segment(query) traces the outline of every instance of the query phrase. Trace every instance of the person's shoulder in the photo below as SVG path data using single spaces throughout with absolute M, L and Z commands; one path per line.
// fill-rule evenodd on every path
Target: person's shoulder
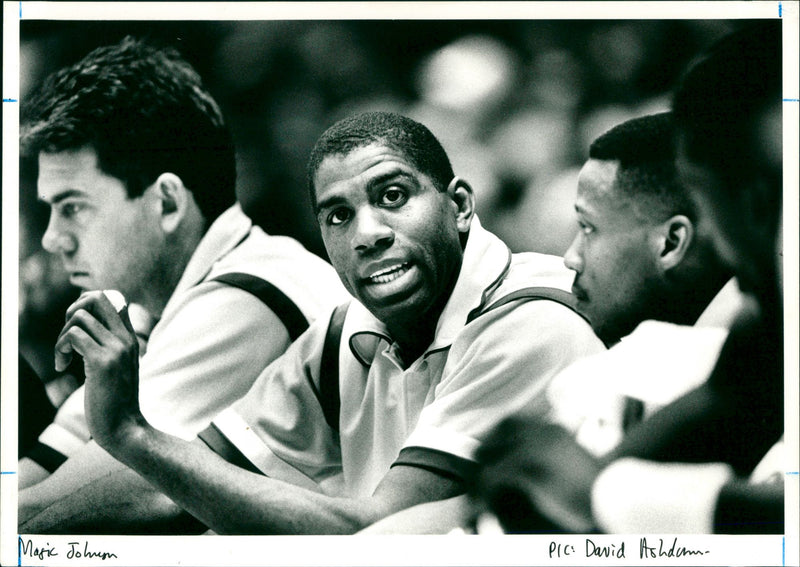
M 486 303 L 487 307 L 507 301 L 512 297 L 519 297 L 514 303 L 527 303 L 526 299 L 549 299 L 552 301 L 546 302 L 537 301 L 536 303 L 544 303 L 561 304 L 563 308 L 574 312 L 574 301 L 570 290 L 575 275 L 564 266 L 562 258 L 552 255 L 530 252 L 512 254 L 510 266 L 499 285 L 492 291 Z
M 290 261 L 298 265 L 329 266 L 324 260 L 307 249 L 301 242 L 289 236 L 269 234 L 259 227 L 254 225 L 251 229 L 246 239 L 227 256 L 233 260 L 245 257 L 255 260 L 273 262 L 283 262 Z
M 534 252 L 523 252 L 512 254 L 510 267 L 495 295 L 501 295 L 508 292 L 528 287 L 536 287 L 553 288 L 569 292 L 574 278 L 574 272 L 566 268 L 562 257 Z
M 534 330 L 536 337 L 528 337 L 531 342 L 538 340 L 567 340 L 588 345 L 591 351 L 605 350 L 587 320 L 577 312 L 570 289 L 575 275 L 564 266 L 562 258 L 557 256 L 532 252 L 512 253 L 511 266 L 500 284 L 488 298 L 484 312 L 473 320 L 483 326 L 507 327 L 512 325 L 517 331 L 528 334 Z
M 345 301 L 348 296 L 344 294 L 338 276 L 330 263 L 307 249 L 302 243 L 292 237 L 279 235 L 270 235 L 257 226 L 253 226 L 247 238 L 240 244 L 217 262 L 212 270 L 212 274 L 239 271 L 261 277 L 278 285 L 288 278 L 294 284 L 305 282 L 315 288 L 325 287 L 342 292 L 337 295 L 337 300 Z

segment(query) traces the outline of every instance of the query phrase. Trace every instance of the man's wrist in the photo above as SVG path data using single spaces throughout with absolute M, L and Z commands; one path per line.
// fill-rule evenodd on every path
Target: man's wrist
M 151 444 L 155 430 L 139 412 L 137 415 L 121 420 L 101 437 L 94 437 L 97 443 L 117 459 L 124 461 L 126 456 L 137 454 Z

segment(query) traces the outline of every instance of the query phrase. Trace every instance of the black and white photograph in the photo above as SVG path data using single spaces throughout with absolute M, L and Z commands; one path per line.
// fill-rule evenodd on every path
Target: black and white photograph
M 22 2 L 3 2 L 2 373 L 0 468 L 0 565 L 191 566 L 800 565 L 798 306 L 799 2 Z

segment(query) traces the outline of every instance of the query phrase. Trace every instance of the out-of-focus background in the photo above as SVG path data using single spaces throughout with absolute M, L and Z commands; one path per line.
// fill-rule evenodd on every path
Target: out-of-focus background
M 81 22 L 21 21 L 21 104 L 49 73 L 78 60 L 92 49 L 132 35 L 176 47 L 199 72 L 228 119 L 238 150 L 238 194 L 246 212 L 269 233 L 292 235 L 312 251 L 326 257 L 310 207 L 305 184 L 305 160 L 317 137 L 336 120 L 361 110 L 392 110 L 411 116 L 431 128 L 447 150 L 457 174 L 471 182 L 478 196 L 478 213 L 484 225 L 504 239 L 514 251 L 535 251 L 562 255 L 577 230 L 572 211 L 577 175 L 592 140 L 613 125 L 632 117 L 669 108 L 669 91 L 690 59 L 710 42 L 748 22 L 723 20 L 491 21 L 383 21 Z M 45 229 L 49 210 L 36 199 L 36 161 L 22 158 L 20 186 L 20 351 L 47 383 L 53 380 L 52 349 L 67 305 L 76 297 L 57 261 L 41 250 L 40 239 Z M 62 394 L 51 390 L 57 404 Z

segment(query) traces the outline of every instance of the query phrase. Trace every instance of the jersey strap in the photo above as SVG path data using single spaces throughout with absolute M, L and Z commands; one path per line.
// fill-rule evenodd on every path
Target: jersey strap
M 268 281 L 253 275 L 239 272 L 232 272 L 217 276 L 207 281 L 215 281 L 239 288 L 252 294 L 260 300 L 275 313 L 285 327 L 292 342 L 296 340 L 309 326 L 309 322 L 294 302 L 290 299 L 279 289 Z
M 232 443 L 225 437 L 212 422 L 206 429 L 198 433 L 198 438 L 204 442 L 209 448 L 230 463 L 247 470 L 262 475 L 264 474 Z
M 561 289 L 548 287 L 526 287 L 510 293 L 502 297 L 484 309 L 469 316 L 466 323 L 470 323 L 478 317 L 513 301 L 522 300 L 528 301 L 535 300 L 548 300 L 556 302 L 570 309 L 587 321 L 589 320 L 577 310 L 577 301 L 574 295 Z
M 349 303 L 336 306 L 332 314 L 324 342 L 321 358 L 319 389 L 315 391 L 327 423 L 334 431 L 339 432 L 340 397 L 339 386 L 339 352 L 343 326 Z

